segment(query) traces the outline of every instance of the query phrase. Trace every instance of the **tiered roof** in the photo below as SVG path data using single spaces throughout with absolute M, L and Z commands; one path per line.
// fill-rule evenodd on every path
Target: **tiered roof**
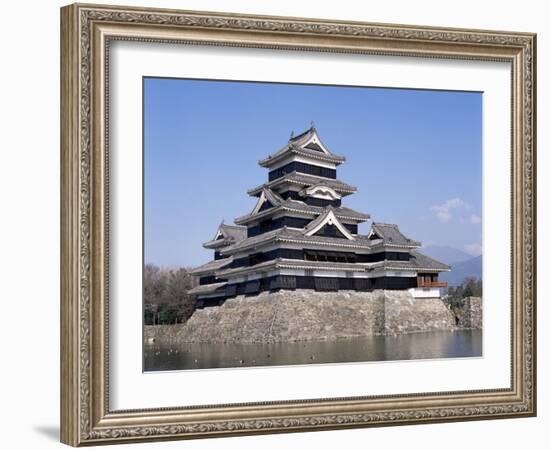
M 270 167 L 280 161 L 292 155 L 296 155 L 331 163 L 338 165 L 345 161 L 345 157 L 334 154 L 322 143 L 314 126 L 297 136 L 291 137 L 286 145 L 273 154 L 259 161 L 259 165 L 265 167 Z
M 353 263 L 343 262 L 316 261 L 281 258 L 277 258 L 272 260 L 266 261 L 251 267 L 241 267 L 224 269 L 215 273 L 220 277 L 237 276 L 243 273 L 258 272 L 264 272 L 277 269 L 296 269 L 307 270 L 324 269 L 357 272 L 366 272 L 376 270 L 390 270 L 409 271 L 420 272 L 418 271 L 437 272 L 450 271 L 450 267 L 416 251 L 411 251 L 411 260 L 405 261 L 400 261 L 386 260 L 382 261 L 361 263 L 357 262 Z
M 260 197 L 250 213 L 235 219 L 237 226 L 221 224 L 213 240 L 206 242 L 204 247 L 216 249 L 218 258 L 193 270 L 196 275 L 213 275 L 220 279 L 230 279 L 252 273 L 265 273 L 277 269 L 344 271 L 357 273 L 375 271 L 371 274 L 358 275 L 363 277 L 380 276 L 379 271 L 417 272 L 422 271 L 438 272 L 451 270 L 449 267 L 415 250 L 422 244 L 403 235 L 396 224 L 373 223 L 367 235 L 357 233 L 356 225 L 369 219 L 368 215 L 340 205 L 341 197 L 354 193 L 358 189 L 336 179 L 292 171 L 248 191 L 250 195 Z M 323 167 L 335 167 L 345 161 L 344 157 L 332 153 L 320 140 L 316 130 L 313 125 L 309 130 L 291 138 L 283 148 L 259 162 L 261 166 L 276 170 L 291 161 L 306 162 Z M 234 259 L 260 252 L 268 248 L 300 248 L 323 255 L 333 255 L 330 261 L 302 259 L 276 258 L 249 266 L 233 267 Z M 302 217 L 307 225 L 302 228 L 292 228 L 285 226 L 249 237 L 246 225 L 272 218 L 276 214 L 285 217 Z M 353 262 L 349 257 L 350 253 L 370 254 L 383 252 L 409 253 L 408 260 L 393 260 L 384 254 L 381 261 L 367 262 Z M 191 293 L 211 296 L 223 290 L 228 283 L 224 281 L 195 287 Z M 328 206 L 315 206 L 305 202 L 307 197 L 328 200 Z M 289 190 L 297 191 L 299 195 L 284 199 L 281 194 Z M 309 254 L 303 258 L 320 259 Z
M 410 259 L 407 261 L 384 261 L 386 269 L 391 270 L 407 270 L 407 269 L 419 271 L 438 271 L 436 272 L 450 271 L 451 267 L 423 254 L 415 249 L 410 252 Z
M 218 292 L 223 293 L 223 289 L 228 283 L 224 281 L 225 282 L 220 282 L 209 284 L 199 285 L 189 290 L 187 294 L 193 294 L 195 295 L 200 294 L 204 295 L 209 294 L 213 294 Z
M 328 262 L 310 261 L 295 259 L 276 258 L 276 259 L 271 260 L 260 263 L 251 267 L 245 267 L 231 268 L 217 272 L 216 275 L 222 277 L 226 277 L 237 276 L 241 274 L 253 272 L 264 272 L 277 269 L 293 269 L 312 270 L 325 268 L 336 269 L 351 271 L 363 272 L 374 263 L 346 263 Z
M 203 247 L 211 249 L 219 248 L 233 244 L 242 240 L 247 237 L 247 231 L 246 227 L 237 226 L 233 225 L 227 225 L 222 222 L 218 228 L 212 240 L 203 243 Z
M 374 239 L 368 235 L 354 234 L 352 240 L 332 237 L 312 235 L 307 235 L 308 229 L 294 229 L 284 227 L 248 238 L 220 250 L 223 255 L 231 255 L 252 248 L 257 249 L 276 242 L 287 243 L 293 243 L 305 245 L 310 244 L 321 246 L 355 249 L 374 250 L 381 248 L 385 248 L 410 250 L 420 246 L 420 242 L 404 237 L 404 242 L 395 242 L 379 238 Z
M 406 245 L 419 246 L 422 244 L 420 242 L 410 239 L 403 235 L 396 224 L 390 224 L 373 222 L 371 229 L 368 234 L 368 237 L 373 240 L 381 240 L 385 244 L 402 245 Z
M 320 230 L 323 226 L 328 225 L 335 226 L 340 232 L 345 237 L 350 240 L 354 240 L 353 236 L 342 224 L 337 218 L 336 211 L 342 207 L 334 208 L 331 206 L 327 206 L 329 207 L 324 208 L 324 212 L 306 226 L 303 231 L 306 236 L 311 236 Z
M 227 266 L 231 264 L 233 260 L 232 256 L 215 260 L 214 260 L 193 269 L 188 273 L 195 275 L 207 274 L 215 271 Z
M 298 200 L 290 199 L 283 200 L 280 196 L 275 197 L 274 193 L 270 189 L 264 188 L 263 194 L 253 211 L 248 214 L 235 219 L 235 223 L 242 225 L 265 217 L 270 216 L 279 211 L 285 211 L 306 214 L 315 216 L 324 214 L 327 208 L 323 207 L 310 205 Z M 369 219 L 370 215 L 358 212 L 346 207 L 341 206 L 337 207 L 331 207 L 335 215 L 341 219 L 347 219 L 362 222 Z M 268 200 L 272 207 L 261 211 L 259 207 L 262 199 Z M 269 200 L 267 195 L 263 195 L 269 192 Z
M 358 189 L 356 187 L 348 184 L 336 179 L 330 179 L 313 175 L 305 174 L 294 171 L 284 175 L 281 177 L 271 181 L 262 184 L 247 191 L 248 194 L 252 196 L 259 196 L 264 188 L 269 188 L 273 190 L 283 184 L 287 183 L 295 185 L 300 189 L 318 184 L 322 184 L 332 188 L 341 195 L 344 196 L 355 193 Z

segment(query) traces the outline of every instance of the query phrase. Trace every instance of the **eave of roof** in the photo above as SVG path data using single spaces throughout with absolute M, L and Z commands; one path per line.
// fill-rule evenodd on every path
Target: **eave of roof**
M 279 211 L 284 211 L 293 212 L 315 216 L 324 215 L 327 211 L 327 207 L 321 207 L 307 204 L 297 200 L 287 199 L 281 204 L 254 214 L 248 214 L 234 219 L 235 223 L 246 224 L 252 221 L 271 216 L 272 215 Z M 344 219 L 362 222 L 367 221 L 370 217 L 370 215 L 358 212 L 346 207 L 333 207 L 332 210 L 338 219 Z
M 219 289 L 224 287 L 228 283 L 225 281 L 223 282 L 215 283 L 197 286 L 186 292 L 191 295 L 204 294 L 214 293 L 215 292 Z
M 396 224 L 390 224 L 375 222 L 373 222 L 369 234 L 373 233 L 380 237 L 382 242 L 386 245 L 400 245 L 409 246 L 413 248 L 421 246 L 420 242 L 409 238 L 404 235 Z
M 451 267 L 445 264 L 427 256 L 413 249 L 410 253 L 411 258 L 407 261 L 398 261 L 388 260 L 384 261 L 384 268 L 388 270 L 412 270 L 418 272 L 424 271 L 429 272 L 447 272 L 451 270 Z
M 303 230 L 292 229 L 283 227 L 249 238 L 220 250 L 222 255 L 229 255 L 244 251 L 251 249 L 256 250 L 265 247 L 274 243 L 280 243 L 297 244 L 305 246 L 312 245 L 327 247 L 327 249 L 352 249 L 369 250 L 371 254 L 373 250 L 380 251 L 386 249 L 391 251 L 400 250 L 409 251 L 417 247 L 391 244 L 386 244 L 379 240 L 372 241 L 365 235 L 356 234 L 354 241 L 341 238 L 336 238 L 320 236 L 305 236 Z
M 223 255 L 230 255 L 247 248 L 253 248 L 257 245 L 265 245 L 273 240 L 280 234 L 281 234 L 287 230 L 286 228 L 279 228 L 262 234 L 247 238 L 244 240 L 224 248 L 220 250 Z
M 310 128 L 296 136 L 292 136 L 284 146 L 276 152 L 259 161 L 260 166 L 269 167 L 292 153 L 315 159 L 322 160 L 334 163 L 338 165 L 345 161 L 345 157 L 332 153 L 321 140 L 316 129 L 313 125 Z M 307 145 L 312 142 L 316 142 L 322 150 L 320 151 L 307 148 Z
M 218 229 L 228 238 L 232 238 L 238 241 L 244 239 L 247 235 L 247 231 L 246 227 L 235 225 L 230 225 L 222 223 Z
M 210 249 L 214 249 L 221 248 L 226 246 L 231 245 L 236 242 L 232 239 L 223 238 L 221 239 L 213 240 L 205 242 L 201 245 L 205 248 Z
M 233 256 L 228 257 L 215 260 L 209 262 L 195 268 L 189 271 L 190 274 L 195 275 L 199 275 L 203 274 L 212 273 L 228 265 L 233 261 Z
M 287 183 L 285 182 L 293 183 L 300 186 L 299 191 L 305 186 L 312 186 L 319 183 L 323 183 L 329 186 L 342 195 L 346 195 L 354 193 L 358 190 L 356 187 L 348 184 L 339 180 L 312 175 L 299 173 L 300 172 L 293 171 L 281 177 L 258 186 L 247 191 L 248 195 L 255 196 L 260 195 L 263 189 L 267 187 L 272 189 L 280 184 Z
M 371 263 L 350 263 L 332 262 L 312 261 L 278 258 L 267 261 L 251 266 L 225 269 L 216 272 L 216 276 L 223 277 L 237 276 L 242 273 L 262 271 L 263 272 L 280 268 L 312 270 L 318 269 L 347 271 L 358 272 L 364 272 L 368 269 L 383 267 L 379 262 Z
M 421 271 L 434 272 L 440 272 L 449 271 L 450 267 L 429 258 L 432 262 L 427 264 L 425 260 L 395 261 L 387 260 L 368 263 L 352 263 L 312 261 L 280 258 L 276 258 L 253 266 L 223 269 L 216 272 L 216 276 L 221 277 L 232 277 L 251 272 L 264 272 L 277 269 L 285 269 L 322 270 L 361 272 L 376 270 L 376 269 L 402 271 L 417 272 Z M 420 256 L 425 257 L 425 255 Z
M 443 271 L 451 271 L 451 266 L 436 260 L 416 250 L 412 250 L 410 255 L 414 257 L 416 265 L 421 268 L 427 268 L 425 267 L 434 268 Z
M 245 239 L 247 236 L 247 228 L 242 226 L 234 225 L 229 225 L 221 223 L 218 228 L 216 232 L 216 236 L 221 233 L 222 237 L 217 239 L 213 239 L 202 244 L 204 248 L 211 249 L 215 249 L 230 245 L 241 240 Z
M 284 227 L 249 238 L 220 250 L 223 255 L 229 255 L 250 249 L 258 249 L 276 242 L 297 244 L 304 245 L 319 245 L 325 247 L 337 249 L 343 248 L 358 249 L 371 249 L 371 242 L 363 235 L 354 235 L 355 239 L 353 241 L 343 238 L 336 238 L 320 236 L 306 236 L 303 230 L 295 230 Z
M 257 162 L 260 166 L 268 168 L 285 158 L 291 155 L 298 155 L 316 160 L 333 163 L 336 165 L 342 164 L 347 159 L 343 156 L 330 154 L 302 147 L 299 147 L 292 144 L 287 144 L 285 147 L 274 154 Z

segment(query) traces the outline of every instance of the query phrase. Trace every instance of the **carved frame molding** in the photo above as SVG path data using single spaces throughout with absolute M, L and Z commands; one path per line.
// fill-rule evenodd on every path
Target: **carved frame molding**
M 535 278 L 536 274 L 535 69 L 536 38 L 535 34 L 331 21 L 323 20 L 75 4 L 61 9 L 61 185 L 61 270 L 61 440 L 73 446 L 134 441 L 318 430 L 325 429 L 528 416 L 536 414 L 536 339 Z M 512 284 L 512 386 L 508 389 L 297 401 L 131 411 L 110 411 L 108 394 L 108 223 L 108 72 L 109 44 L 113 39 L 190 44 L 200 44 L 308 51 L 346 52 L 438 58 L 509 61 L 512 65 Z

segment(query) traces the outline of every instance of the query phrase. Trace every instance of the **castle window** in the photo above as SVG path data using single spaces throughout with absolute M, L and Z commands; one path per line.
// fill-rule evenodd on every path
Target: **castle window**
M 353 263 L 357 262 L 357 257 L 354 253 L 338 252 L 325 251 L 309 250 L 304 250 L 304 260 L 314 261 L 348 263 Z

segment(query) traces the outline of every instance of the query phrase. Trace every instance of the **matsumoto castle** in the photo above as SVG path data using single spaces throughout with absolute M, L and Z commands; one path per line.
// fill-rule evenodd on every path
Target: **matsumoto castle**
M 437 281 L 439 272 L 449 271 L 450 267 L 418 252 L 421 243 L 403 235 L 397 225 L 373 222 L 367 235 L 358 234 L 358 224 L 368 221 L 370 216 L 343 206 L 343 198 L 356 192 L 356 188 L 337 179 L 337 167 L 345 161 L 345 157 L 334 154 L 322 143 L 314 126 L 290 140 L 277 152 L 260 161 L 259 165 L 269 170 L 268 181 L 248 191 L 249 195 L 259 198 L 252 212 L 233 220 L 236 225 L 220 224 L 212 240 L 202 244 L 205 248 L 214 250 L 214 260 L 191 271 L 199 278 L 199 285 L 189 292 L 197 297 L 198 307 L 220 305 L 228 298 L 243 294 L 253 295 L 263 291 L 286 289 L 310 289 L 318 291 L 355 290 L 366 291 L 377 289 L 409 290 L 414 297 L 440 297 L 439 287 L 445 287 L 446 283 Z

